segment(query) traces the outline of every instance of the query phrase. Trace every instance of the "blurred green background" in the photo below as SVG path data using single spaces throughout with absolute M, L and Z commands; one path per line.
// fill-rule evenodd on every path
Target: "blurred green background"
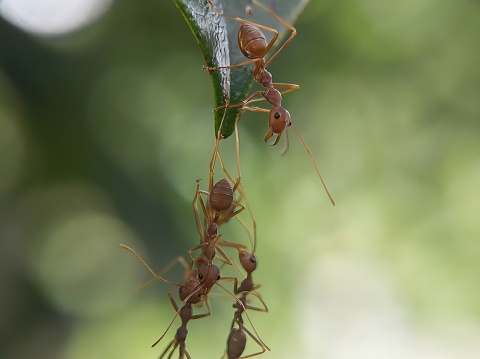
M 331 207 L 301 143 L 291 132 L 289 153 L 281 158 L 280 147 L 268 147 L 262 140 L 267 128 L 265 114 L 245 113 L 240 126 L 243 183 L 258 224 L 258 269 L 254 277 L 271 312 L 250 314 L 258 332 L 272 350 L 261 358 L 389 358 L 480 358 L 480 21 L 480 3 L 468 0 L 378 1 L 315 1 L 309 3 L 295 25 L 299 35 L 269 68 L 277 82 L 300 83 L 301 89 L 285 96 L 283 102 L 313 153 L 338 205 Z M 199 241 L 191 206 L 197 177 L 206 180 L 213 147 L 213 96 L 208 74 L 200 70 L 204 61 L 190 30 L 171 0 L 123 1 L 105 7 L 95 21 L 66 34 L 46 35 L 24 31 L 0 18 L 0 358 L 156 358 L 180 325 L 178 321 L 156 349 L 149 347 L 165 330 L 174 313 L 166 295 L 171 286 L 156 283 L 138 292 L 135 287 L 151 279 L 147 270 L 130 254 L 118 248 L 120 242 L 134 247 L 157 271 Z M 212 298 L 213 316 L 190 323 L 187 347 L 193 358 L 221 357 L 233 313 L 231 298 L 217 288 Z M 233 137 L 221 145 L 230 171 L 236 173 Z M 229 240 L 247 241 L 245 231 L 233 221 L 227 230 Z M 181 278 L 182 270 L 177 267 L 164 276 Z M 250 339 L 246 354 L 258 350 Z M 5 11 L 6 1 L 0 3 L 0 13 Z

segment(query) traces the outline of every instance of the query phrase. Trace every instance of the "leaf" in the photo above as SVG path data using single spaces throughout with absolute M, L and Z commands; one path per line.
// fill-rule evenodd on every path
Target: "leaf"
M 248 60 L 240 50 L 238 43 L 238 30 L 240 23 L 231 19 L 217 16 L 211 8 L 207 0 L 173 0 L 184 17 L 196 38 L 206 62 L 206 67 L 213 67 L 226 66 Z M 241 103 L 250 93 L 253 82 L 253 63 L 229 69 L 209 70 L 214 91 L 214 108 L 224 105 L 228 98 L 231 104 Z M 279 38 L 287 33 L 287 28 L 269 14 L 253 4 L 251 0 L 213 0 L 214 7 L 221 13 L 241 18 L 273 28 L 280 32 Z M 291 24 L 309 0 L 263 0 L 262 4 L 270 8 L 283 19 Z M 233 134 L 236 118 L 241 115 L 241 107 L 235 107 L 227 110 L 222 127 L 221 133 L 225 139 Z M 215 113 L 215 136 L 224 115 L 224 110 L 220 110 Z M 246 6 L 250 6 L 254 10 L 252 15 L 246 15 Z M 263 30 L 268 42 L 274 34 Z M 277 39 L 274 48 L 282 42 Z

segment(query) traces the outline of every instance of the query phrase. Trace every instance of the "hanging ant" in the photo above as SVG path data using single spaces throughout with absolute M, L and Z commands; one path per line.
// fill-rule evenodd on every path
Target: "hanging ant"
M 268 130 L 264 137 L 265 142 L 275 134 L 277 136 L 272 146 L 278 143 L 283 133 L 289 126 L 299 138 L 306 150 L 312 162 L 326 192 L 332 204 L 336 204 L 328 189 L 322 177 L 311 152 L 299 132 L 292 126 L 290 114 L 286 109 L 282 107 L 282 94 L 290 92 L 298 89 L 299 85 L 295 84 L 281 83 L 275 83 L 273 82 L 271 73 L 266 70 L 267 66 L 276 58 L 293 39 L 296 35 L 296 29 L 271 10 L 267 8 L 256 0 L 252 0 L 252 3 L 256 5 L 272 16 L 288 28 L 291 32 L 290 36 L 270 58 L 266 62 L 265 57 L 278 38 L 278 31 L 272 28 L 237 17 L 226 15 L 218 12 L 211 0 L 207 0 L 212 10 L 219 16 L 231 19 L 237 22 L 241 23 L 238 34 L 238 41 L 240 49 L 248 60 L 232 65 L 217 67 L 203 67 L 203 69 L 211 71 L 223 68 L 232 68 L 245 65 L 254 62 L 253 79 L 268 91 L 255 91 L 243 101 L 236 104 L 226 104 L 215 109 L 241 107 L 244 110 L 269 113 L 268 122 L 269 125 Z M 252 102 L 260 101 L 265 100 L 273 106 L 271 110 L 253 106 L 246 106 Z M 265 36 L 260 29 L 273 33 L 272 39 L 267 43 Z M 283 154 L 288 150 L 288 136 L 287 139 L 287 144 Z M 281 93 L 277 88 L 285 88 Z M 261 95 L 264 99 L 256 99 Z
M 188 295 L 182 297 L 182 293 L 180 291 L 180 298 L 186 304 L 192 296 L 197 293 L 198 290 L 201 290 L 201 294 L 207 294 L 212 288 L 216 284 L 223 288 L 220 284 L 216 283 L 220 278 L 220 270 L 216 265 L 208 264 L 201 265 L 197 270 L 188 269 L 185 281 L 189 284 L 180 284 L 167 280 L 155 273 L 142 257 L 131 248 L 123 244 L 119 244 L 120 247 L 132 253 L 147 269 L 157 280 L 173 285 L 181 289 L 184 288 L 190 288 Z
M 188 332 L 187 325 L 188 321 L 196 318 L 192 314 L 192 308 L 190 303 L 187 303 L 179 310 L 177 305 L 172 300 L 172 304 L 179 315 L 183 324 L 178 328 L 174 338 L 167 346 L 164 351 L 160 356 L 159 359 L 162 359 L 171 348 L 171 350 L 168 359 L 171 358 L 176 348 L 179 347 L 179 358 L 184 358 L 185 355 L 189 359 L 191 359 L 191 357 L 186 349 L 186 345 L 185 343 Z M 152 347 L 156 345 L 162 338 L 160 338 Z
M 216 255 L 217 250 L 223 258 L 221 260 L 230 265 L 234 264 L 226 253 L 220 248 L 217 242 L 220 238 L 218 234 L 218 228 L 222 223 L 235 216 L 246 208 L 244 206 L 233 201 L 233 190 L 226 179 L 222 179 L 213 186 L 209 192 L 203 191 L 199 189 L 200 180 L 196 180 L 196 191 L 193 203 L 194 212 L 198 231 L 199 231 L 201 238 L 200 244 L 190 249 L 187 253 L 192 262 L 198 265 L 205 264 L 211 264 Z M 205 219 L 205 230 L 203 230 L 197 206 L 197 201 L 200 202 Z M 239 209 L 220 219 L 220 214 L 238 205 Z M 202 248 L 202 255 L 195 260 L 190 253 Z M 202 194 L 208 195 L 208 200 L 206 205 L 201 195 Z M 238 245 L 244 248 L 245 246 Z
M 239 295 L 238 300 L 232 305 L 236 309 L 232 322 L 229 335 L 227 341 L 227 345 L 226 354 L 229 359 L 240 358 L 246 346 L 247 334 L 261 347 L 261 351 L 242 357 L 241 358 L 246 358 L 262 354 L 266 350 L 270 350 L 261 340 L 247 329 L 244 325 L 242 314 L 248 309 L 263 312 L 268 312 L 268 308 L 261 296 L 256 291 L 261 285 L 255 285 L 253 281 L 252 274 L 256 269 L 258 264 L 254 251 L 251 253 L 245 250 L 238 249 L 239 255 L 239 262 L 247 274 L 238 287 L 238 279 L 233 277 L 234 285 L 234 294 Z M 264 307 L 255 307 L 247 304 L 247 298 L 248 294 L 257 297 Z
M 213 67 L 204 67 L 204 70 L 216 70 L 222 68 L 231 68 L 245 65 L 250 63 L 254 63 L 254 69 L 253 76 L 254 80 L 263 86 L 268 91 L 257 91 L 238 104 L 229 105 L 225 105 L 218 108 L 225 108 L 241 107 L 247 110 L 263 112 L 269 112 L 269 129 L 263 140 L 267 141 L 274 133 L 278 136 L 273 144 L 277 144 L 282 134 L 291 124 L 290 113 L 281 106 L 282 97 L 280 92 L 275 87 L 287 88 L 281 93 L 286 93 L 298 89 L 299 85 L 294 84 L 276 83 L 272 83 L 272 76 L 266 69 L 266 68 L 296 35 L 296 29 L 278 16 L 272 11 L 254 0 L 253 3 L 269 13 L 292 31 L 291 35 L 277 51 L 266 62 L 264 58 L 276 41 L 278 37 L 278 31 L 274 29 L 243 19 L 219 13 L 214 6 L 211 0 L 207 0 L 215 13 L 219 16 L 229 18 L 241 23 L 238 34 L 238 41 L 241 52 L 250 60 L 247 60 L 233 65 L 211 68 Z M 270 110 L 244 106 L 252 101 L 259 101 L 253 99 L 261 95 L 271 104 L 275 107 Z M 260 28 L 269 31 L 273 33 L 273 37 L 268 44 L 265 37 Z
M 188 303 L 195 304 L 201 301 L 207 303 L 208 310 L 210 314 L 210 308 L 206 296 L 210 292 L 214 285 L 216 285 L 223 289 L 226 293 L 233 297 L 240 307 L 244 307 L 243 303 L 234 295 L 218 282 L 221 280 L 232 280 L 235 278 L 226 277 L 221 279 L 220 270 L 215 264 L 203 264 L 196 270 L 188 269 L 184 285 L 172 282 L 162 277 L 155 273 L 142 257 L 131 248 L 123 244 L 119 244 L 120 247 L 132 253 L 147 269 L 157 280 L 173 285 L 179 288 L 179 296 L 183 303 Z M 246 315 L 253 328 L 253 325 L 247 313 Z
M 161 341 L 166 334 L 173 323 L 177 315 L 181 317 L 181 326 L 178 328 L 174 338 L 167 346 L 159 358 L 162 359 L 171 348 L 168 358 L 170 358 L 177 347 L 179 347 L 179 357 L 182 358 L 185 356 L 190 359 L 192 359 L 187 351 L 185 343 L 188 332 L 187 323 L 191 320 L 203 318 L 210 315 L 211 311 L 209 303 L 205 298 L 205 294 L 202 294 L 201 290 L 197 289 L 200 283 L 198 276 L 197 271 L 190 271 L 185 280 L 183 285 L 179 289 L 179 298 L 186 301 L 180 310 L 170 292 L 168 294 L 170 301 L 176 312 L 174 317 L 161 337 L 151 345 L 154 347 Z M 206 302 L 208 309 L 208 313 L 193 315 L 192 304 L 196 304 Z
M 234 279 L 234 294 L 241 294 L 239 301 L 233 304 L 233 306 L 236 310 L 231 326 L 230 333 L 227 340 L 227 348 L 226 353 L 229 359 L 240 358 L 244 350 L 246 345 L 247 335 L 251 337 L 261 348 L 261 351 L 242 357 L 241 358 L 246 358 L 262 354 L 267 348 L 259 338 L 249 331 L 244 325 L 242 314 L 248 309 L 263 312 L 268 312 L 268 308 L 259 294 L 254 291 L 260 286 L 253 285 L 252 272 L 257 268 L 257 261 L 255 255 L 244 250 L 240 255 L 240 263 L 247 273 L 247 277 L 242 281 L 239 287 L 237 285 L 237 278 Z M 255 307 L 247 304 L 247 295 L 255 295 L 261 302 L 264 308 Z M 236 323 L 239 328 L 234 328 Z M 237 304 L 240 302 L 242 305 Z
M 234 247 L 239 251 L 247 248 L 243 245 L 226 241 L 218 235 L 218 229 L 220 225 L 235 217 L 246 208 L 243 205 L 234 201 L 234 193 L 237 189 L 241 193 L 241 198 L 247 198 L 240 183 L 240 170 L 239 159 L 237 156 L 238 172 L 238 178 L 234 180 L 225 167 L 219 151 L 219 142 L 221 138 L 220 131 L 225 115 L 226 109 L 216 138 L 215 147 L 210 164 L 209 191 L 200 190 L 200 180 L 196 180 L 196 191 L 192 204 L 194 212 L 197 228 L 201 238 L 200 243 L 188 251 L 187 255 L 196 266 L 212 263 L 218 250 L 222 258 L 217 258 L 225 263 L 232 265 L 233 263 L 226 253 L 219 246 L 224 245 Z M 232 187 L 227 179 L 224 178 L 214 184 L 214 171 L 217 155 L 221 163 L 223 171 L 234 185 Z M 202 255 L 194 260 L 191 253 L 202 248 Z M 198 207 L 199 202 L 204 218 L 204 229 L 202 226 Z M 247 229 L 251 241 L 255 244 L 255 238 L 252 240 L 250 232 L 241 219 L 237 217 L 242 225 Z M 252 215 L 254 226 L 254 238 L 256 234 L 256 225 Z M 207 196 L 206 203 L 201 195 Z M 252 210 L 249 208 L 250 215 Z
M 234 309 L 236 306 L 237 310 L 234 315 L 231 326 L 230 333 L 227 339 L 227 348 L 225 353 L 228 357 L 228 359 L 247 358 L 259 355 L 270 349 L 256 336 L 249 330 L 244 326 L 242 315 L 243 309 L 239 309 L 242 308 L 234 305 Z M 247 335 L 251 337 L 261 348 L 261 351 L 251 354 L 245 356 L 241 356 L 246 347 Z M 247 306 L 246 302 L 243 302 L 245 308 L 253 308 Z M 235 324 L 237 324 L 238 328 L 235 328 Z

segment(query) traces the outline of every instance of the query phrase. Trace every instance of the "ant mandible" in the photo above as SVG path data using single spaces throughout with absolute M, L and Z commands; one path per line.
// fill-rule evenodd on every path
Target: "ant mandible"
M 296 35 L 296 29 L 270 9 L 261 4 L 256 0 L 252 0 L 252 3 L 259 7 L 279 21 L 291 31 L 290 36 L 268 60 L 264 60 L 266 55 L 278 38 L 278 31 L 272 28 L 237 17 L 226 15 L 221 13 L 216 9 L 211 0 L 207 0 L 212 10 L 219 16 L 231 19 L 237 22 L 241 23 L 238 33 L 238 43 L 241 51 L 249 60 L 228 66 L 214 67 L 203 67 L 203 69 L 211 71 L 223 68 L 232 68 L 245 65 L 254 62 L 253 79 L 268 91 L 256 91 L 249 96 L 242 102 L 235 104 L 226 104 L 215 109 L 240 107 L 244 110 L 269 113 L 268 121 L 269 125 L 268 130 L 264 137 L 265 142 L 275 134 L 277 136 L 272 146 L 278 143 L 283 133 L 289 126 L 299 138 L 306 150 L 312 162 L 326 192 L 332 204 L 336 204 L 326 185 L 311 152 L 299 132 L 292 126 L 290 114 L 286 109 L 282 107 L 282 94 L 299 89 L 299 85 L 295 84 L 281 83 L 274 83 L 271 74 L 266 68 L 284 49 L 293 39 Z M 246 106 L 252 102 L 260 101 L 265 100 L 273 106 L 270 110 L 254 106 Z M 274 33 L 272 39 L 267 43 L 266 39 L 261 29 Z M 288 149 L 288 136 L 286 149 L 283 152 L 284 155 Z M 276 88 L 285 88 L 281 92 Z M 257 96 L 262 96 L 262 99 L 258 99 Z

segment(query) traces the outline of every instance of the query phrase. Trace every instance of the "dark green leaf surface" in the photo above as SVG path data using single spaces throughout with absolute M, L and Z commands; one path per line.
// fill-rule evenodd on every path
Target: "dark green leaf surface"
M 211 10 L 210 6 L 206 0 L 173 0 L 183 15 L 196 38 L 205 59 L 206 67 L 214 67 L 225 66 L 241 62 L 247 59 L 240 51 L 237 40 L 240 23 L 231 19 L 219 17 Z M 229 98 L 231 104 L 241 103 L 251 92 L 251 87 L 253 83 L 253 64 L 248 64 L 244 66 L 210 71 L 214 93 L 214 107 L 223 106 Z M 274 28 L 284 35 L 288 29 L 269 14 L 252 4 L 250 0 L 213 0 L 216 9 L 221 13 L 246 19 L 250 21 Z M 287 22 L 292 23 L 298 14 L 309 0 L 271 0 L 262 3 L 273 10 Z M 225 139 L 234 133 L 235 121 L 241 113 L 241 107 L 227 109 L 226 115 L 223 110 L 215 112 L 215 135 L 223 118 L 225 114 L 221 133 Z M 246 6 L 251 6 L 254 11 L 253 15 L 247 15 L 245 11 Z M 273 34 L 264 31 L 267 41 L 271 38 Z M 276 47 L 280 43 L 277 39 Z

